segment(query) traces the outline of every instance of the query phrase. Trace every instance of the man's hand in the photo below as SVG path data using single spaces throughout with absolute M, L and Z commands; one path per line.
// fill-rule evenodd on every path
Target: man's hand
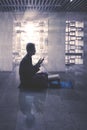
M 43 62 L 44 58 L 40 58 L 38 62 L 40 64 Z
M 39 68 L 42 62 L 43 62 L 44 58 L 40 58 L 37 64 L 38 66 Z

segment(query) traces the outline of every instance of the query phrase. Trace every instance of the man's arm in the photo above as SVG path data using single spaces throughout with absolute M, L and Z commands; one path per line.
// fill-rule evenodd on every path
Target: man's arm
M 44 58 L 40 58 L 36 65 L 33 66 L 34 68 L 35 73 L 39 71 L 40 69 L 40 67 L 42 63 L 44 60 Z

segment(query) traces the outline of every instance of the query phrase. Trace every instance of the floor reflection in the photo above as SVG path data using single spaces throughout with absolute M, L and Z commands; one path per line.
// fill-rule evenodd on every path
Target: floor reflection
M 43 115 L 45 106 L 46 94 L 47 90 L 39 91 L 29 91 L 19 90 L 19 109 L 17 119 L 17 123 L 16 130 L 26 130 L 30 128 L 35 127 L 36 122 L 38 119 L 39 117 L 40 119 L 41 121 L 41 115 L 43 119 Z

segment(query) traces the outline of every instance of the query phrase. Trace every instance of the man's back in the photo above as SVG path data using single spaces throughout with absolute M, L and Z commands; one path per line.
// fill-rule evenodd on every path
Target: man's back
M 28 83 L 29 81 L 30 79 L 31 81 L 32 76 L 32 72 L 33 66 L 32 65 L 32 61 L 31 57 L 30 57 L 26 55 L 22 60 L 20 63 L 19 72 L 21 84 L 22 83 L 25 84 L 23 83 Z

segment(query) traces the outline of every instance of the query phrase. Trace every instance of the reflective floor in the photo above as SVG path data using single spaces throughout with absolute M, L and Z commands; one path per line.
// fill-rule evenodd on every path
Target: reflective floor
M 18 72 L 16 69 L 13 73 L 7 72 L 0 72 L 0 130 L 85 130 L 87 127 L 87 76 L 86 78 L 87 73 L 85 68 L 83 67 L 79 67 L 81 68 L 75 68 L 74 70 L 70 69 L 67 73 L 60 74 L 61 78 L 61 81 L 66 81 L 71 80 L 73 83 L 73 88 L 54 88 L 56 89 L 50 88 L 45 90 L 40 92 L 40 91 L 35 92 L 26 91 L 22 91 L 18 89 L 19 81 Z

